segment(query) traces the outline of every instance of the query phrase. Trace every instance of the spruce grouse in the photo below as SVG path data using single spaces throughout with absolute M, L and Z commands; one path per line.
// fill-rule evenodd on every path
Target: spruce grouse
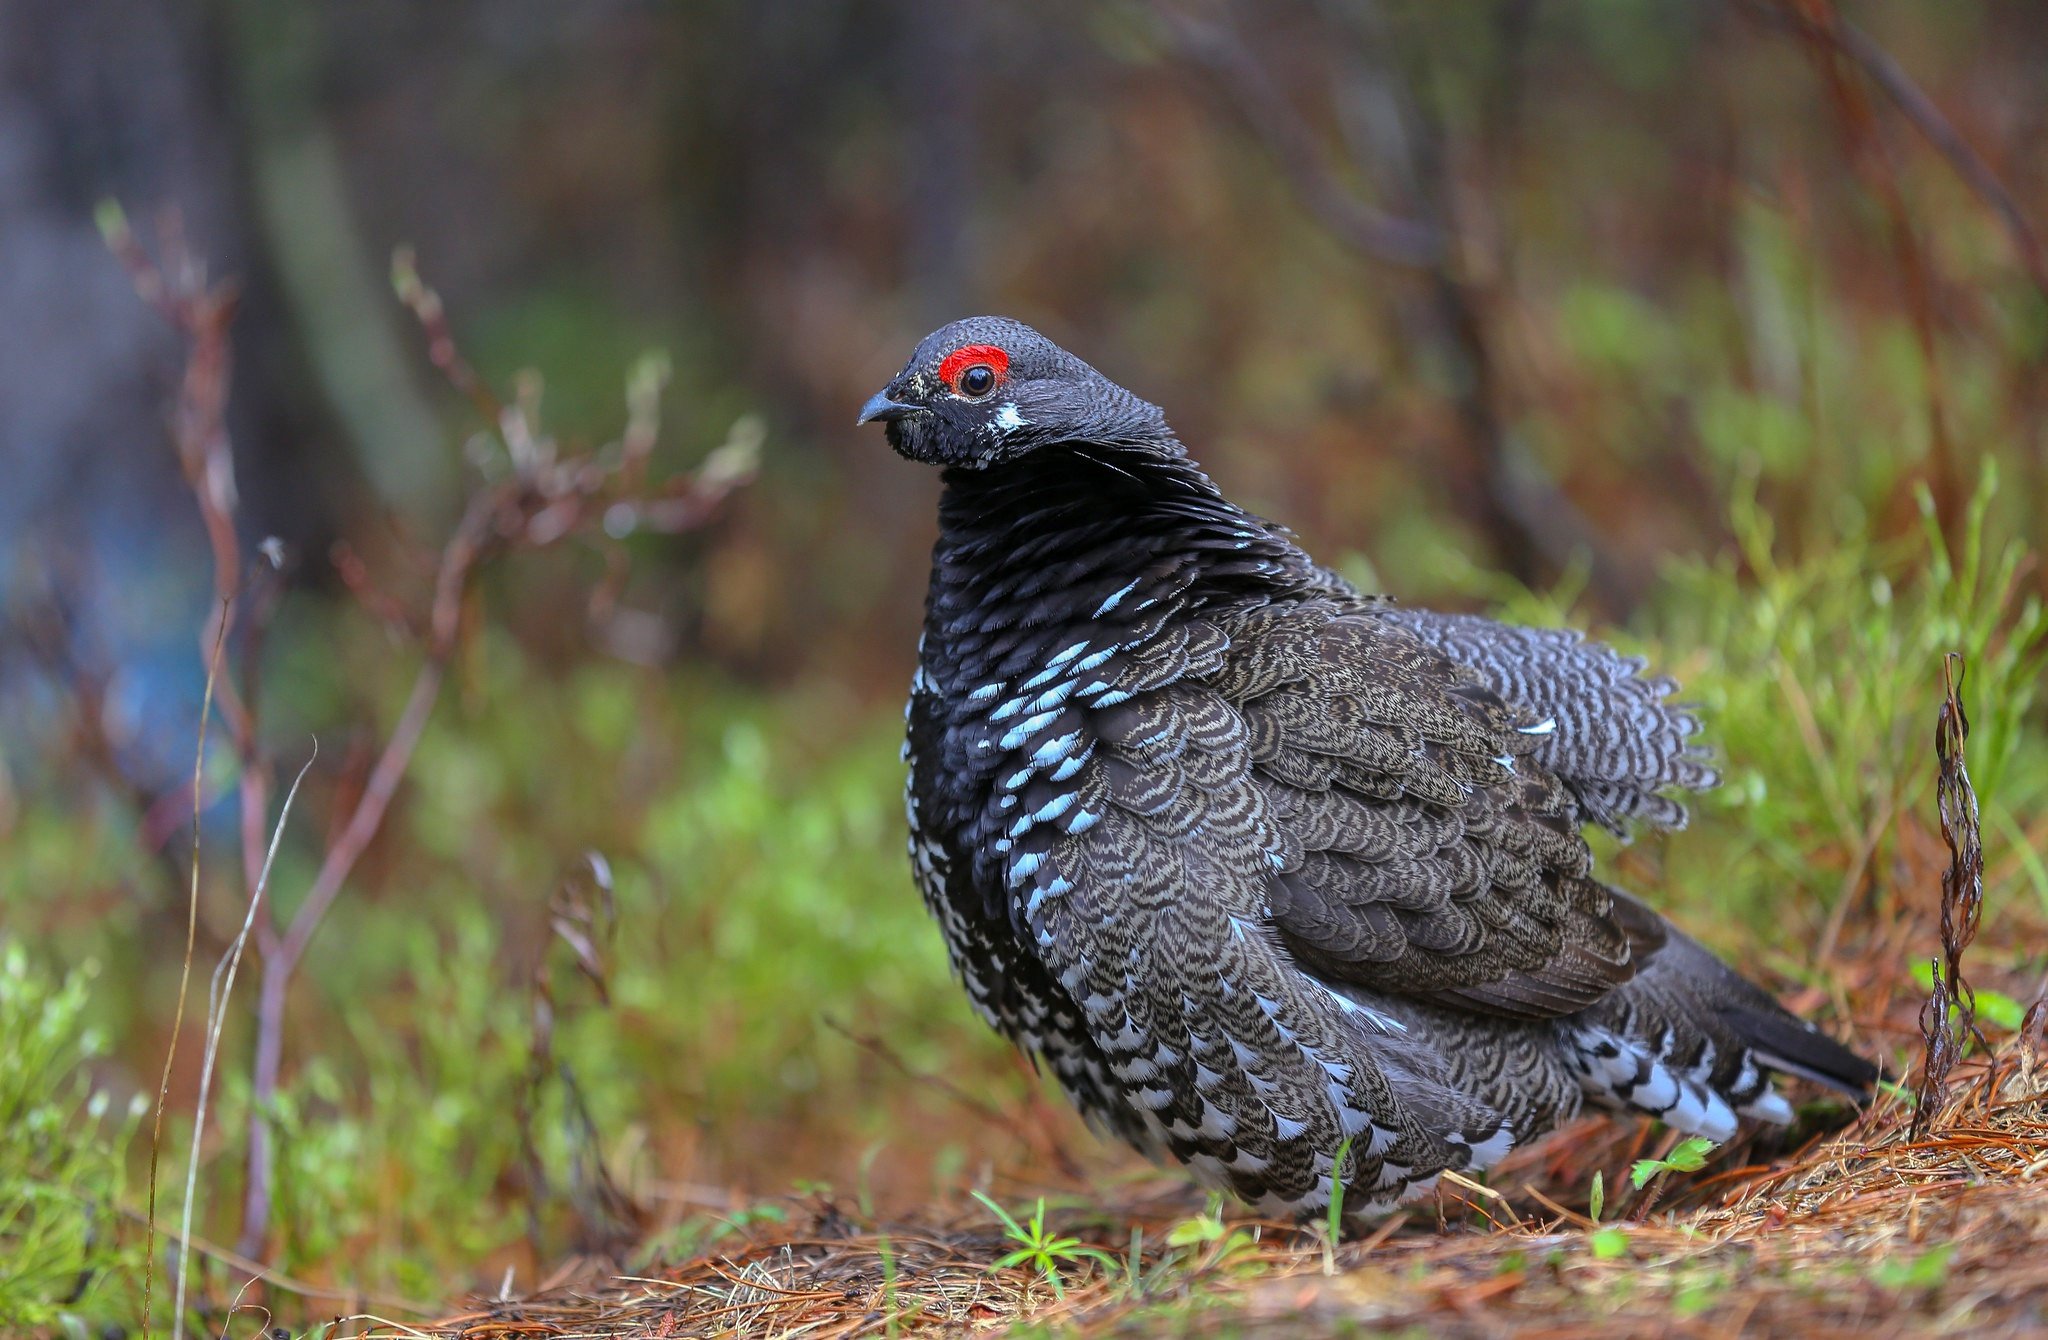
M 1158 410 L 1019 322 L 987 316 L 948 324 L 921 342 L 903 372 L 861 409 L 903 457 L 943 467 L 944 490 L 919 662 L 906 714 L 910 853 L 918 883 L 976 1007 L 995 1029 L 1044 1061 L 1090 1121 L 1271 1213 L 1316 1214 L 1342 1175 L 1347 1209 L 1368 1215 L 1429 1186 L 1441 1170 L 1479 1170 L 1592 1103 L 1652 1115 L 1679 1130 L 1725 1141 L 1742 1117 L 1788 1122 L 1772 1070 L 1864 1095 L 1875 1067 L 1801 1021 L 1635 898 L 1595 879 L 1583 825 L 1680 827 L 1686 812 L 1667 792 L 1715 785 L 1690 715 L 1666 701 L 1675 685 L 1577 634 L 1402 607 L 1358 591 L 1304 553 L 1287 531 L 1233 506 L 1189 456 Z

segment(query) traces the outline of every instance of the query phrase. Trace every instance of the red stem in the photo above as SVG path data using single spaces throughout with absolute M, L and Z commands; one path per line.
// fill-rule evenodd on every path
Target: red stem
M 249 1130 L 248 1170 L 242 1233 L 236 1251 L 251 1258 L 260 1258 L 270 1216 L 273 1159 L 268 1112 L 280 1078 L 284 1013 L 289 985 L 311 939 L 359 859 L 377 833 L 433 709 L 445 677 L 445 651 L 421 665 L 405 707 L 349 821 L 326 853 L 315 881 L 274 952 L 266 945 L 260 993 Z

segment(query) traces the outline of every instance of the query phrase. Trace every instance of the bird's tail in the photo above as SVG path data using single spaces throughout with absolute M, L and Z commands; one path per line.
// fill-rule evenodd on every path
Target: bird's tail
M 1560 1043 L 1590 1102 L 1654 1115 L 1674 1128 L 1719 1141 L 1732 1136 L 1741 1115 L 1783 1124 L 1792 1120 L 1791 1107 L 1772 1085 L 1772 1071 L 1800 1076 L 1839 1090 L 1859 1102 L 1868 1101 L 1879 1068 L 1784 1009 L 1777 1001 L 1640 903 L 1618 891 L 1614 893 L 1617 917 L 1654 920 L 1663 940 L 1634 978 L 1586 1011 L 1557 1020 Z

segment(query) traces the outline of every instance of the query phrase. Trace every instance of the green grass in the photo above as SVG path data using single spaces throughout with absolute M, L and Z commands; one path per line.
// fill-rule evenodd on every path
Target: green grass
M 1867 912 L 1897 897 L 1931 910 L 1934 890 L 1900 885 L 1913 869 L 1909 837 L 1931 829 L 1934 760 L 1931 742 L 1944 653 L 1961 652 L 1969 669 L 1963 692 L 1972 727 L 1968 753 L 1986 832 L 1986 924 L 2019 914 L 2035 925 L 2048 910 L 2048 887 L 2040 863 L 2042 803 L 2048 800 L 2048 754 L 2039 746 L 2039 681 L 2048 664 L 2048 617 L 2022 580 L 2035 561 L 2018 541 L 1997 542 L 1988 521 L 1997 475 L 1988 462 L 1961 534 L 1945 541 L 1922 494 L 1923 527 L 1913 540 L 1887 546 L 1861 542 L 1796 564 L 1775 555 L 1769 518 L 1745 499 L 1734 514 L 1741 559 L 1685 565 L 1672 574 L 1658 629 L 1667 646 L 1692 648 L 1699 665 L 1686 687 L 1707 713 L 1709 737 L 1727 762 L 1725 785 L 1700 804 L 1697 831 L 1669 844 L 1664 870 L 1676 903 L 1697 902 L 1789 946 L 1807 946 L 1809 970 L 1840 943 L 1839 929 L 1860 908 Z M 1929 917 L 1926 952 L 1937 947 Z
M 489 629 L 424 741 L 390 831 L 321 932 L 291 1008 L 286 1082 L 269 1117 L 280 1131 L 274 1263 L 302 1278 L 426 1299 L 496 1282 L 504 1264 L 551 1260 L 583 1233 L 598 1159 L 634 1194 L 657 1199 L 667 1179 L 730 1184 L 752 1201 L 808 1178 L 861 1186 L 862 1214 L 958 1193 L 971 1168 L 1024 1153 L 1005 1129 L 871 1054 L 832 1026 L 884 1040 L 899 1064 L 1014 1109 L 1026 1092 L 1004 1048 L 969 1012 L 904 866 L 895 703 L 856 707 L 826 687 L 762 696 L 717 681 L 592 663 L 554 672 Z M 1735 504 L 1728 552 L 1672 565 L 1640 623 L 1612 635 L 1683 678 L 1725 766 L 1728 784 L 1696 804 L 1692 832 L 1603 850 L 1603 860 L 1710 940 L 1787 975 L 1829 985 L 1834 962 L 1813 952 L 1840 907 L 1845 948 L 1877 907 L 1908 906 L 1933 950 L 1931 734 L 1943 652 L 1967 656 L 1971 759 L 1986 822 L 1987 928 L 1989 1021 L 2037 973 L 2048 889 L 2041 848 L 2048 765 L 2039 741 L 2046 620 L 2027 583 L 2032 556 L 2001 530 L 1997 478 L 1988 469 L 1960 534 L 1944 540 L 1926 520 L 1905 537 L 1787 554 L 1766 510 L 1745 493 Z M 0 1057 L 7 1102 L 31 1116 L 0 1131 L 0 1220 L 14 1236 L 0 1301 L 23 1316 L 127 1319 L 135 1247 L 114 1216 L 137 1202 L 131 1127 L 92 1110 L 153 1082 L 165 988 L 176 965 L 153 946 L 164 876 L 119 839 L 124 817 L 99 800 L 67 806 L 37 797 L 15 819 L 20 862 L 0 876 L 9 924 L 29 938 L 10 951 L 8 1028 L 43 1040 Z M 364 715 L 386 720 L 401 685 L 373 633 L 353 619 L 302 612 L 280 633 L 276 709 L 281 740 Z M 199 1178 L 202 1233 L 234 1237 L 247 1100 L 244 1020 L 228 1029 L 217 1125 Z M 603 997 L 548 930 L 549 894 L 598 850 L 616 873 L 615 934 L 603 939 Z M 1014 1256 L 1053 1275 L 1090 1254 L 1033 1218 L 1009 1220 Z M 1166 1244 L 1192 1262 L 1243 1250 L 1221 1216 L 1193 1217 Z M 303 821 L 288 838 L 274 886 L 288 906 L 309 879 L 317 837 Z M 1497 593 L 1503 615 L 1548 622 L 1569 615 L 1570 590 L 1541 597 Z M 678 1252 L 713 1241 L 717 1221 L 659 1212 L 656 1228 Z M 232 907 L 227 851 L 209 850 L 207 908 Z M 535 981 L 549 981 L 550 1043 L 537 1063 Z M 90 958 L 120 967 L 94 979 L 60 967 Z M 1592 1250 L 1627 1252 L 1628 1236 L 1609 1229 Z M 174 1110 L 165 1149 L 186 1147 Z M 1133 1288 L 1171 1287 L 1171 1270 Z
M 94 1317 L 120 1316 L 134 1306 L 141 1245 L 120 1214 L 130 1191 L 124 1161 L 145 1109 L 138 1100 L 123 1113 L 91 1074 L 106 1052 L 106 1037 L 86 1023 L 87 1003 L 98 970 L 88 963 L 57 977 L 35 966 L 19 943 L 0 940 L 0 1330 L 11 1333 L 44 1328 L 82 1331 Z
M 1968 667 L 1963 692 L 1972 728 L 1967 752 L 1986 831 L 1986 924 L 2016 916 L 2023 927 L 2047 918 L 2048 752 L 2041 747 L 2041 679 L 2048 670 L 2048 617 L 2034 588 L 2038 555 L 1995 518 L 2005 513 L 1996 462 L 1987 460 L 1957 535 L 1943 537 L 1924 491 L 1919 494 L 1919 523 L 1906 537 L 1882 543 L 1858 532 L 1804 558 L 1788 555 L 1751 479 L 1730 508 L 1734 545 L 1716 556 L 1675 560 L 1662 573 L 1655 599 L 1634 629 L 1596 631 L 1682 681 L 1679 700 L 1696 704 L 1723 772 L 1723 786 L 1692 801 L 1689 831 L 1624 847 L 1598 840 L 1601 859 L 1708 940 L 1730 948 L 1759 940 L 1784 952 L 1780 970 L 1811 977 L 1840 945 L 1840 927 L 1897 896 L 1931 910 L 1933 886 L 1901 887 L 1933 818 L 1933 731 L 1944 653 L 1961 652 Z M 1542 596 L 1492 587 L 1501 617 L 1537 623 L 1572 622 L 1573 589 Z M 1927 949 L 1937 947 L 1929 917 Z
M 863 1099 L 875 1063 L 825 1021 L 887 1036 L 906 1064 L 935 1071 L 968 1059 L 1003 1084 L 1002 1054 L 950 984 L 941 949 L 902 868 L 895 726 L 881 715 L 799 761 L 789 740 L 770 740 L 761 708 L 711 689 L 679 706 L 627 671 L 577 676 L 555 713 L 528 710 L 545 688 L 495 659 L 489 711 L 436 725 L 423 749 L 403 832 L 427 858 L 406 894 L 346 901 L 318 941 L 303 1018 L 328 1040 L 305 1053 L 277 1105 L 282 1265 L 295 1271 L 348 1260 L 350 1276 L 421 1297 L 453 1271 L 524 1241 L 530 1229 L 520 1205 L 535 1210 L 543 1252 L 558 1250 L 573 1229 L 576 1182 L 599 1156 L 632 1186 L 661 1170 L 643 1150 L 694 1128 L 709 1177 L 768 1160 L 776 1129 L 831 1127 L 834 1140 L 891 1133 L 890 1111 Z M 534 974 L 552 955 L 545 916 L 560 854 L 601 849 L 616 872 L 616 936 L 605 952 L 607 1001 L 567 970 L 551 978 L 551 1055 L 570 1070 L 533 1077 Z M 579 755 L 598 777 L 647 772 L 647 788 L 594 798 L 554 789 L 551 760 Z M 246 1094 L 240 1072 L 228 1072 L 218 1186 L 232 1188 Z M 634 759 L 650 733 L 646 712 L 659 716 L 660 756 Z M 538 1167 L 527 1161 L 518 1113 L 530 1112 Z M 723 724 L 707 740 L 684 719 L 699 715 Z M 573 1097 L 587 1108 L 596 1146 L 569 1106 Z M 802 1176 L 803 1164 L 786 1162 L 764 1180 Z
M 1049 1230 L 1045 1224 L 1046 1204 L 1044 1197 L 1039 1198 L 1030 1217 L 1021 1222 L 985 1193 L 974 1191 L 972 1196 L 995 1215 L 1003 1227 L 1006 1238 L 1017 1246 L 989 1263 L 991 1271 L 1024 1266 L 1036 1270 L 1058 1298 L 1066 1297 L 1061 1267 L 1072 1269 L 1092 1264 L 1115 1274 L 1122 1265 L 1115 1257 L 1100 1249 L 1086 1246 L 1077 1238 Z

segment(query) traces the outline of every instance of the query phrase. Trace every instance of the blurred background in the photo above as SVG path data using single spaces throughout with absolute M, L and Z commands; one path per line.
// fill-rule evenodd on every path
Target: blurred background
M 2048 459 L 2048 16 L 2031 0 L 1754 0 L 1011 4 L 248 0 L 0 0 L 0 923 L 17 1103 L 78 1138 L 62 1176 L 84 1211 L 43 1210 L 49 1277 L 115 1300 L 137 1255 L 148 1139 L 121 1112 L 154 1089 L 173 1030 L 191 870 L 190 779 L 221 572 L 240 599 L 216 696 L 234 698 L 207 741 L 193 984 L 170 1076 L 163 1165 L 182 1180 L 199 1096 L 207 973 L 232 947 L 251 895 L 243 779 L 263 779 L 262 835 L 317 739 L 224 1027 L 197 1163 L 200 1292 L 234 1293 L 233 1251 L 357 1297 L 433 1298 L 582 1252 L 685 1252 L 764 1199 L 822 1184 L 870 1217 L 991 1183 L 1097 1185 L 1134 1167 L 1094 1142 L 969 1013 L 907 876 L 896 743 L 919 623 L 938 482 L 851 419 L 929 328 L 974 311 L 1020 316 L 1158 404 L 1229 494 L 1377 590 L 1593 628 L 1685 675 L 1731 776 L 1687 837 L 1604 851 L 1624 875 L 1814 1009 L 1875 1031 L 1933 939 L 1932 727 L 1943 651 L 1966 653 L 1997 959 L 1981 985 L 2030 1000 L 2048 902 L 2039 675 Z M 547 461 L 620 459 L 704 502 L 666 526 L 592 521 L 561 538 L 531 529 L 469 572 L 444 637 L 430 628 L 437 563 L 474 499 Z M 384 810 L 265 1007 L 257 981 L 366 797 Z M 177 294 L 232 282 L 235 305 L 181 331 L 134 283 L 150 272 Z M 219 434 L 191 440 L 194 387 L 226 391 Z M 225 570 L 180 453 L 228 521 Z M 20 1186 L 51 1184 L 48 1146 L 18 1147 Z M 485 389 L 467 393 L 436 364 L 452 341 Z M 376 766 L 406 722 L 421 730 L 389 779 Z M 404 711 L 427 666 L 436 692 L 415 723 Z

